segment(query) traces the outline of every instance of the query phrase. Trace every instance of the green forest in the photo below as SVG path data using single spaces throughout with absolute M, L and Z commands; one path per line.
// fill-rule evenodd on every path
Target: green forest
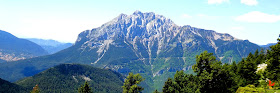
M 78 64 L 62 64 L 57 66 L 56 66 L 49 69 L 33 76 L 25 78 L 14 83 L 10 83 L 10 82 L 4 80 L 0 80 L 0 93 L 28 93 L 33 91 L 34 93 L 38 92 L 43 93 L 76 93 L 80 91 L 81 90 L 80 86 L 85 86 L 84 84 L 86 81 L 86 85 L 91 88 L 91 91 L 95 93 L 118 93 L 122 92 L 122 88 L 121 87 L 123 83 L 124 78 L 121 74 L 111 70 L 105 69 L 96 68 L 91 66 Z M 84 89 L 88 89 L 86 88 L 81 88 Z

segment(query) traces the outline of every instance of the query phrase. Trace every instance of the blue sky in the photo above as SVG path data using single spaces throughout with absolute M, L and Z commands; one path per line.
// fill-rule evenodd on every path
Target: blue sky
M 280 33 L 280 0 L 0 0 L 0 29 L 11 33 L 22 38 L 35 38 L 52 39 L 64 42 L 75 42 L 76 39 L 79 33 L 85 30 L 98 27 L 116 17 L 122 13 L 130 15 L 137 10 L 144 12 L 153 12 L 164 16 L 171 19 L 179 26 L 188 25 L 195 27 L 211 30 L 214 30 L 220 33 L 228 33 L 239 39 L 247 39 L 253 43 L 260 44 L 275 43 Z

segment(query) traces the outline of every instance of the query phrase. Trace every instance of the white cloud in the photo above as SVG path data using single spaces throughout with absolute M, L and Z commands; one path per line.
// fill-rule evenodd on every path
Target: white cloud
M 236 21 L 245 22 L 260 23 L 274 23 L 280 21 L 280 15 L 273 15 L 264 13 L 257 11 L 254 11 L 250 12 L 246 14 L 239 16 L 235 18 Z
M 191 18 L 193 17 L 187 14 L 183 14 L 182 17 L 185 18 Z
M 229 0 L 208 0 L 208 4 L 220 4 L 224 2 L 229 2 Z
M 257 0 L 241 0 L 241 3 L 251 6 L 257 5 L 258 4 Z

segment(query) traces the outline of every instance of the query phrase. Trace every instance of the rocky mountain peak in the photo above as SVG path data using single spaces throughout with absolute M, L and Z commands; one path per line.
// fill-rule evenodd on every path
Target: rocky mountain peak
M 152 12 L 144 13 L 143 13 L 140 11 L 136 11 L 131 15 L 121 14 L 117 17 L 110 21 L 102 25 L 101 27 L 92 29 L 92 30 L 85 31 L 80 34 L 77 40 L 78 42 L 82 40 L 82 38 L 86 39 L 87 40 L 91 40 L 96 39 L 93 41 L 99 40 L 109 40 L 113 38 L 116 38 L 116 36 L 120 36 L 128 38 L 133 39 L 137 36 L 137 37 L 148 38 L 156 34 L 162 33 L 165 31 L 170 31 L 174 28 L 171 27 L 178 27 L 173 21 L 161 15 L 158 15 Z
M 141 54 L 137 54 L 138 47 L 142 47 L 143 51 L 146 51 L 149 58 L 153 56 L 158 56 L 161 52 L 166 51 L 172 47 L 180 47 L 185 50 L 192 46 L 207 46 L 207 48 L 212 48 L 211 52 L 218 52 L 219 48 L 220 47 L 239 39 L 237 39 L 228 34 L 218 33 L 212 30 L 209 30 L 193 27 L 189 25 L 183 26 L 178 26 L 171 20 L 161 15 L 158 15 L 152 12 L 144 13 L 140 11 L 135 11 L 132 15 L 121 14 L 115 18 L 111 21 L 104 24 L 100 27 L 85 31 L 80 34 L 78 39 L 76 43 L 81 44 L 81 50 L 88 49 L 98 49 L 97 53 L 100 57 L 94 63 L 98 62 L 106 52 L 111 46 L 120 47 L 119 43 L 127 45 L 133 49 L 138 58 L 146 58 Z M 155 51 L 153 55 L 152 51 Z
M 143 15 L 143 13 L 141 11 L 137 10 L 132 14 L 135 15 Z

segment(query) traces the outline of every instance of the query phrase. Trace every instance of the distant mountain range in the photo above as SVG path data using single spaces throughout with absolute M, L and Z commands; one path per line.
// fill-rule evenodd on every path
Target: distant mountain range
M 143 13 L 139 11 L 136 11 L 131 15 L 122 14 L 110 21 L 104 24 L 100 27 L 84 31 L 80 33 L 77 40 L 74 45 L 66 49 L 52 55 L 19 61 L 11 63 L 7 63 L 0 65 L 0 77 L 12 81 L 18 80 L 38 73 L 44 70 L 59 64 L 62 63 L 79 63 L 101 68 L 108 68 L 126 75 L 130 72 L 139 73 L 146 79 L 142 84 L 145 88 L 144 92 L 152 92 L 155 88 L 157 89 L 161 88 L 168 77 L 173 77 L 174 73 L 179 70 L 183 70 L 190 73 L 192 72 L 191 67 L 195 62 L 195 56 L 205 51 L 207 51 L 212 53 L 220 60 L 224 63 L 230 63 L 234 61 L 239 61 L 250 53 L 262 48 L 261 47 L 246 40 L 242 40 L 235 38 L 228 34 L 218 33 L 212 30 L 208 30 L 192 27 L 188 25 L 184 26 L 178 26 L 169 19 L 151 12 L 147 13 Z
M 53 40 L 38 39 L 36 38 L 26 38 L 26 39 L 35 43 L 39 45 L 46 50 L 49 54 L 53 54 L 57 52 L 67 48 L 73 45 L 72 43 L 64 43 Z
M 262 47 L 266 48 L 273 45 L 276 45 L 276 43 L 269 43 L 265 45 L 259 45 Z
M 29 58 L 45 55 L 49 54 L 40 46 L 34 43 L 27 40 L 18 38 L 11 34 L 7 32 L 0 30 L 0 63 L 4 61 L 2 60 L 9 61 L 14 61 Z

